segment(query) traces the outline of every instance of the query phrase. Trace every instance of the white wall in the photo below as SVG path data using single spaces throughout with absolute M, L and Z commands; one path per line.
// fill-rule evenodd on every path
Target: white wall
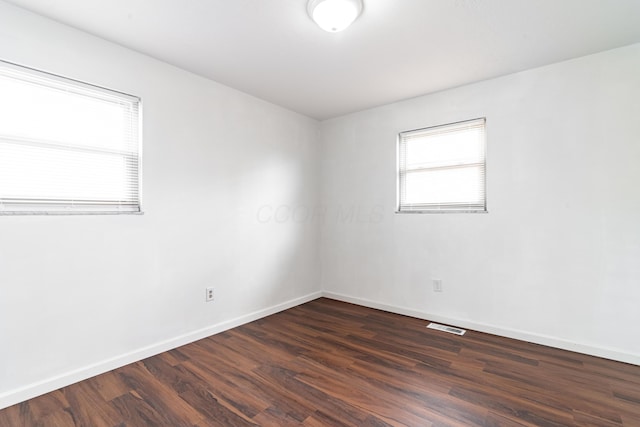
M 263 206 L 315 205 L 318 194 L 317 160 L 318 122 L 142 55 L 0 2 L 0 58 L 139 96 L 144 100 L 144 216 L 32 216 L 0 217 L 0 408 L 62 385 L 316 296 L 318 287 L 317 225 L 312 220 L 279 222 L 257 217 Z M 215 303 L 204 303 L 205 286 L 215 285 Z
M 640 178 L 640 44 L 357 113 L 322 123 L 317 122 L 121 47 L 0 2 L 0 58 L 141 96 L 144 103 L 144 216 L 30 216 L 0 217 L 0 407 L 315 297 L 322 288 L 329 295 L 377 307 L 640 363 L 640 337 L 633 328 L 640 323 L 640 220 L 640 192 L 636 189 Z M 395 138 L 399 131 L 484 116 L 488 119 L 488 215 L 396 215 L 395 208 Z M 204 303 L 204 287 L 216 287 L 216 302 Z M 431 292 L 431 278 L 443 279 L 444 293 Z
M 405 101 L 322 122 L 322 199 L 329 213 L 322 229 L 322 287 L 332 295 L 350 301 L 600 355 L 640 364 L 640 190 L 640 44 L 635 45 Z M 487 117 L 488 149 L 488 214 L 395 214 L 395 137 L 401 131 L 479 117 Z M 444 293 L 433 293 L 431 279 L 443 279 Z

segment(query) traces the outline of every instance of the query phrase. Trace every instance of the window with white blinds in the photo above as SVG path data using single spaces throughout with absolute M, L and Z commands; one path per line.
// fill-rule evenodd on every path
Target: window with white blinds
M 140 145 L 140 98 L 0 61 L 0 214 L 59 213 L 140 213 Z
M 398 142 L 398 212 L 486 212 L 485 175 L 485 118 L 472 120 L 399 133 Z

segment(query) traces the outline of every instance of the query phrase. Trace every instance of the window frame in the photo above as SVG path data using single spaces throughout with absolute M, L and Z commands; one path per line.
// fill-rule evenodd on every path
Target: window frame
M 462 120 L 454 122 L 403 131 L 397 134 L 396 149 L 396 214 L 423 214 L 470 213 L 477 214 L 488 213 L 487 192 L 487 158 L 486 117 L 478 117 L 478 118 Z M 467 123 L 477 122 L 482 120 L 482 141 L 481 141 L 483 152 L 483 173 L 484 177 L 483 184 L 483 204 L 482 208 L 476 209 L 467 208 L 463 207 L 459 208 L 454 208 L 452 204 L 445 208 L 430 208 L 426 206 L 422 208 L 403 209 L 402 198 L 402 176 L 403 172 L 402 157 L 401 153 L 403 141 L 403 135 L 427 131 L 439 128 L 443 128 L 460 125 L 461 126 Z M 436 168 L 424 168 L 424 170 L 434 169 Z
M 134 121 L 135 125 L 135 152 L 131 151 L 135 158 L 135 174 L 126 176 L 135 176 L 136 190 L 136 196 L 130 205 L 114 199 L 104 200 L 80 200 L 72 198 L 56 199 L 32 199 L 26 198 L 22 199 L 0 198 L 0 216 L 29 215 L 140 215 L 144 213 L 142 208 L 143 204 L 143 103 L 140 97 L 94 84 L 7 61 L 0 59 L 0 66 L 12 70 L 31 75 L 35 79 L 40 79 L 45 82 L 52 82 L 50 86 L 41 82 L 42 86 L 53 88 L 56 82 L 75 88 L 78 96 L 88 96 L 93 93 L 95 99 L 105 99 L 112 98 L 124 103 L 129 102 L 135 109 Z M 126 156 L 127 151 L 123 149 L 99 148 L 74 144 L 74 148 L 66 148 L 73 152 L 82 152 L 105 153 Z M 53 148 L 66 146 L 54 141 L 39 140 L 33 139 L 35 144 Z M 11 210 L 5 207 L 11 205 Z

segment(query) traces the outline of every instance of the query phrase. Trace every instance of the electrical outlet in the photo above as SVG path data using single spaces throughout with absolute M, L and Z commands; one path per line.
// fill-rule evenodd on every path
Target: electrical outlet
M 210 302 L 214 300 L 214 289 L 213 287 L 209 287 L 207 288 L 206 289 L 206 302 Z
M 433 282 L 433 291 L 436 292 L 443 292 L 442 280 L 438 279 L 435 279 L 431 282 Z

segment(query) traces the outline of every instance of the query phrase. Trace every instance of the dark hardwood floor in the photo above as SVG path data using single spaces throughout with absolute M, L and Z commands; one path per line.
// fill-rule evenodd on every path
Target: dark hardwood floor
M 461 337 L 425 328 L 428 322 L 326 299 L 320 299 L 309 303 L 61 389 L 0 411 L 0 426 L 284 426 L 288 425 L 327 426 L 640 426 L 640 367 L 601 359 L 471 331 Z

